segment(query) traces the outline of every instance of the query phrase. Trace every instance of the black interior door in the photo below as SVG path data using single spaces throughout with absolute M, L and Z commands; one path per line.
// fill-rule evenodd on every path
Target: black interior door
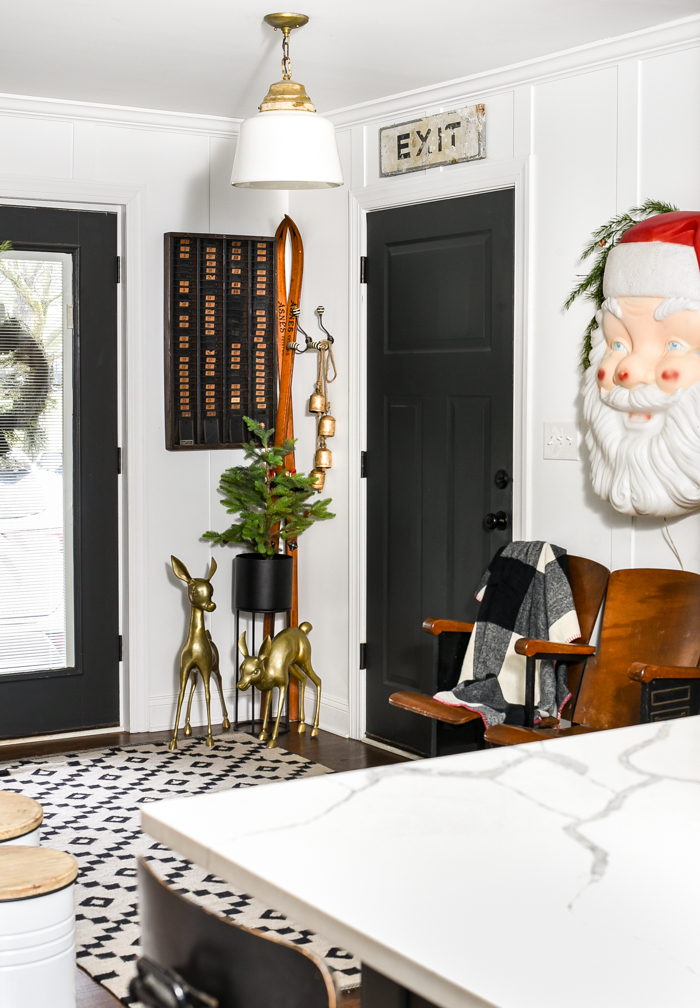
M 420 630 L 425 617 L 472 620 L 477 608 L 473 593 L 493 552 L 511 539 L 511 468 L 512 462 L 514 197 L 511 189 L 369 213 L 367 253 L 368 353 L 367 519 L 368 523 L 366 681 L 368 736 L 423 753 L 430 752 L 430 720 L 388 705 L 389 694 L 400 689 L 434 693 L 434 639 Z M 504 513 L 507 527 L 489 530 L 486 515 Z
M 4 601 L 0 617 L 0 737 L 15 737 L 119 724 L 118 499 L 117 354 L 117 219 L 115 214 L 44 208 L 0 206 L 0 241 L 11 240 L 14 274 L 0 276 L 5 303 L 0 335 L 0 578 L 14 582 L 9 590 L 0 588 Z M 50 398 L 39 418 L 49 433 L 33 430 L 17 413 L 28 383 Z M 49 260 L 54 252 L 63 272 L 66 321 L 45 322 L 59 302 L 53 293 L 50 261 L 41 275 L 42 256 Z M 65 573 L 64 610 L 57 602 L 61 571 Z M 55 351 L 61 326 L 65 326 L 61 352 Z M 51 427 L 61 409 L 61 432 Z M 28 265 L 19 261 L 24 253 L 35 256 Z

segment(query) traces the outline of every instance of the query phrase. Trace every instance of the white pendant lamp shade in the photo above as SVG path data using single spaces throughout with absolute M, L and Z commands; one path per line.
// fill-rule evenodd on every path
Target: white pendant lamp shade
M 265 22 L 283 33 L 282 62 L 283 79 L 271 85 L 256 114 L 242 123 L 234 161 L 231 184 L 238 187 L 277 190 L 322 189 L 340 186 L 343 182 L 334 129 L 330 121 L 318 115 L 303 85 L 291 79 L 291 66 L 289 56 L 289 36 L 291 31 L 308 23 L 308 15 L 287 12 L 265 15 Z
M 242 123 L 234 161 L 231 184 L 237 187 L 286 190 L 331 188 L 343 185 L 343 180 L 333 124 L 315 112 L 290 109 L 259 112 Z

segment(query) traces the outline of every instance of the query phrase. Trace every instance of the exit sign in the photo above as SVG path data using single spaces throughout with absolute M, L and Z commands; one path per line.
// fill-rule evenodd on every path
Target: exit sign
M 380 129 L 380 176 L 388 177 L 429 168 L 467 162 L 485 157 L 485 104 L 477 104 L 446 113 L 442 113 Z

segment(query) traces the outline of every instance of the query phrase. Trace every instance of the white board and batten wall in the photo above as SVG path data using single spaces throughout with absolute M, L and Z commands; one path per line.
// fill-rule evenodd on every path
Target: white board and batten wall
M 310 530 L 302 539 L 300 553 L 300 616 L 313 624 L 313 661 L 323 680 L 322 728 L 361 737 L 363 682 L 358 660 L 363 631 L 363 486 L 359 476 L 359 452 L 364 446 L 364 323 L 358 259 L 363 250 L 365 213 L 370 209 L 515 185 L 517 210 L 514 536 L 546 539 L 612 567 L 675 565 L 675 559 L 661 537 L 660 520 L 623 518 L 593 496 L 587 481 L 585 447 L 577 461 L 542 458 L 544 423 L 580 423 L 578 356 L 589 309 L 579 304 L 565 315 L 560 307 L 582 267 L 577 259 L 589 233 L 613 214 L 648 196 L 675 202 L 683 209 L 700 209 L 700 17 L 649 30 L 459 82 L 454 82 L 332 113 L 347 184 L 336 190 L 282 193 L 231 190 L 229 179 L 238 121 L 0 95 L 0 134 L 3 139 L 0 200 L 121 208 L 123 223 L 122 395 L 124 590 L 124 725 L 135 732 L 170 727 L 177 690 L 177 655 L 188 623 L 184 592 L 168 569 L 171 552 L 201 575 L 213 554 L 218 562 L 211 628 L 228 674 L 227 701 L 232 699 L 233 622 L 230 607 L 230 550 L 210 549 L 198 539 L 205 529 L 223 526 L 226 517 L 216 491 L 219 474 L 241 454 L 224 452 L 167 453 L 163 431 L 163 232 L 178 231 L 272 234 L 285 211 L 300 225 L 306 256 L 301 322 L 310 334 L 317 332 L 313 310 L 322 303 L 341 373 L 329 392 L 337 425 L 326 489 L 337 517 Z M 381 180 L 378 165 L 379 127 L 479 102 L 486 104 L 486 160 Z M 299 470 L 311 468 L 315 426 L 305 407 L 315 379 L 315 355 L 297 358 L 294 395 Z M 700 514 L 669 522 L 686 568 L 700 572 Z M 204 721 L 201 704 L 192 720 Z

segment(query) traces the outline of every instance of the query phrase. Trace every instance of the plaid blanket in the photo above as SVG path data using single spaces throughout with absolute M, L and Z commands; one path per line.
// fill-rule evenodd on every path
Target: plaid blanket
M 525 675 L 526 657 L 515 654 L 514 643 L 522 637 L 568 643 L 580 637 L 580 629 L 570 586 L 566 550 L 542 541 L 525 542 L 516 541 L 498 550 L 483 576 L 476 595 L 481 604 L 465 657 L 459 682 L 453 690 L 436 693 L 434 699 L 452 706 L 463 706 L 480 714 L 487 727 L 501 723 L 524 724 Z M 535 699 L 537 721 L 546 716 L 559 718 L 564 705 L 570 697 L 566 666 L 543 660 L 538 662 Z

